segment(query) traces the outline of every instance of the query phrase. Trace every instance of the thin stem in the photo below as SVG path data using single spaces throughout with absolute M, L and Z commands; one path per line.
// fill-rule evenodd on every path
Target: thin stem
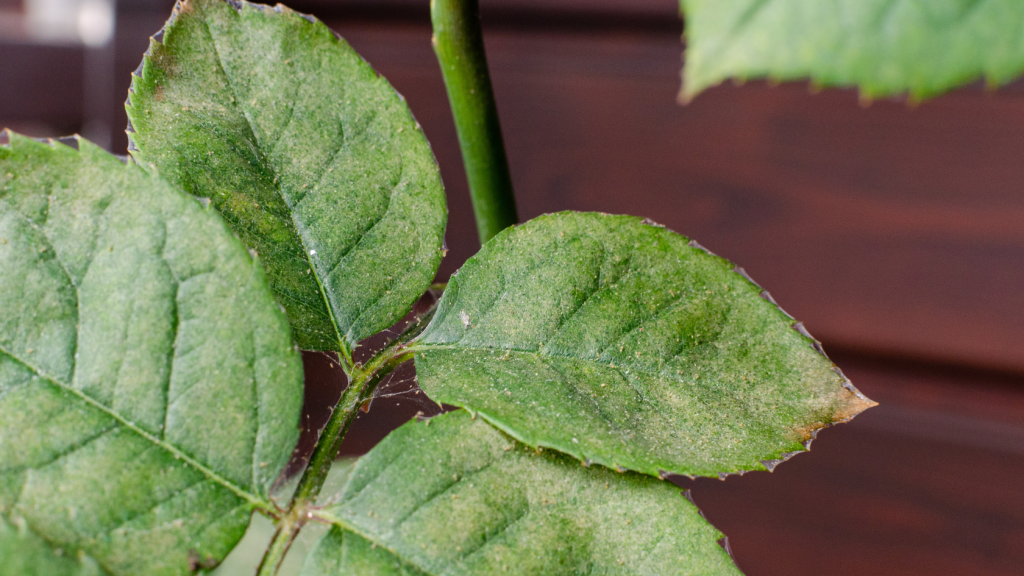
M 280 521 L 273 538 L 260 564 L 257 576 L 275 576 L 284 560 L 291 545 L 305 521 L 307 513 L 304 506 L 300 506 L 292 511 Z
M 352 364 L 348 357 L 342 356 L 341 363 L 347 367 L 346 373 L 349 377 L 349 383 L 319 438 L 306 468 L 297 486 L 286 513 L 279 520 L 276 531 L 260 565 L 258 576 L 272 576 L 276 575 L 293 541 L 311 514 L 310 507 L 316 500 L 347 432 L 363 403 L 370 398 L 380 382 L 400 365 L 414 357 L 415 350 L 409 342 L 422 331 L 436 310 L 436 304 L 425 315 L 409 326 L 401 336 L 362 366 Z
M 257 576 L 272 576 L 276 575 L 293 541 L 309 517 L 309 506 L 314 502 L 321 489 L 348 429 L 354 420 L 360 406 L 370 395 L 383 378 L 399 365 L 413 357 L 413 352 L 406 352 L 404 342 L 395 341 L 363 366 L 355 366 L 346 362 L 346 358 L 342 357 L 342 363 L 349 365 L 350 382 L 321 434 L 289 505 L 287 513 L 279 520 L 275 534 L 264 555 Z
M 449 98 L 461 147 L 481 243 L 485 242 L 502 230 L 518 222 L 518 218 L 508 164 L 484 49 L 477 0 L 431 0 L 434 49 L 439 61 Z
M 339 340 L 339 358 L 342 369 L 347 378 L 351 378 L 352 368 L 355 364 L 351 352 L 348 347 L 347 343 L 343 340 Z
M 337 454 L 345 435 L 355 418 L 359 407 L 367 400 L 381 380 L 399 365 L 412 358 L 411 354 L 406 352 L 404 342 L 394 342 L 364 366 L 354 368 L 349 385 L 342 395 L 320 437 L 297 487 L 289 508 L 293 510 L 305 503 L 314 501 L 323 485 L 331 465 Z
M 346 389 L 323 431 L 293 497 L 293 502 L 313 500 L 318 495 L 345 435 L 356 415 L 356 411 L 361 404 L 362 389 L 366 382 L 365 378 L 361 380 L 357 377 Z
M 407 343 L 421 335 L 433 318 L 437 310 L 437 303 L 414 322 L 409 325 L 396 339 L 395 342 L 400 343 Z

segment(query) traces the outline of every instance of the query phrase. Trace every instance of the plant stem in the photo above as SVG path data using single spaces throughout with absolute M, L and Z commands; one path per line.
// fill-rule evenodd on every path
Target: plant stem
M 485 242 L 502 230 L 518 222 L 509 168 L 485 55 L 477 0 L 432 0 L 433 45 L 440 64 L 455 122 L 462 152 L 481 243 Z
M 414 322 L 407 327 L 394 341 L 401 343 L 407 343 L 416 338 L 425 330 L 434 316 L 437 310 L 437 303 L 435 305 Z
M 342 442 L 360 407 L 372 394 L 377 385 L 398 366 L 413 357 L 415 351 L 408 347 L 407 339 L 394 341 L 364 366 L 350 366 L 350 382 L 336 406 L 327 424 L 321 434 L 289 505 L 287 512 L 278 523 L 276 532 L 264 555 L 257 576 L 272 576 L 276 575 L 291 545 L 310 513 L 310 505 L 314 502 L 320 491 Z
M 355 363 L 347 344 L 344 340 L 339 340 L 339 364 L 347 378 L 351 378 L 352 367 L 353 367 Z
M 348 386 L 342 395 L 320 437 L 293 496 L 289 509 L 293 510 L 305 503 L 314 501 L 321 489 L 346 433 L 354 420 L 361 405 L 367 400 L 381 380 L 398 366 L 412 357 L 411 353 L 406 351 L 404 342 L 394 342 L 364 366 L 353 368 Z
M 272 540 L 260 564 L 257 576 L 272 576 L 276 575 L 288 551 L 304 522 L 303 517 L 306 513 L 303 506 L 297 510 L 293 510 L 284 518 L 280 522 Z

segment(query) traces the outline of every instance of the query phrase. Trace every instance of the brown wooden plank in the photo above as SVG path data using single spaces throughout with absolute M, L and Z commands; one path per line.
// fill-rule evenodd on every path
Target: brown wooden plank
M 1024 137 L 1017 129 L 1024 112 L 1019 92 L 962 91 L 911 110 L 899 103 L 881 102 L 864 110 L 848 92 L 828 91 L 814 97 L 797 85 L 772 89 L 760 84 L 715 89 L 686 108 L 674 104 L 680 48 L 673 36 L 626 34 L 556 34 L 495 32 L 488 35 L 496 85 L 523 217 L 564 208 L 645 214 L 691 236 L 745 267 L 818 336 L 840 346 L 1024 370 L 1024 301 L 1015 294 L 1024 272 L 1017 264 L 1024 255 L 1024 203 L 1017 189 L 1024 167 L 1014 156 Z M 451 193 L 452 219 L 446 275 L 476 249 L 455 136 L 426 26 L 352 26 L 339 28 L 405 93 L 432 141 Z M 0 121 L 18 128 L 39 124 L 59 135 L 77 127 L 81 120 L 81 50 L 0 45 Z M 155 13 L 121 21 L 137 33 L 118 36 L 118 95 L 123 93 L 148 37 L 163 18 Z M 125 147 L 118 124 L 113 150 Z
M 517 14 L 530 14 L 541 19 L 562 14 L 573 14 L 584 20 L 595 15 L 614 15 L 628 19 L 645 18 L 655 18 L 672 21 L 679 19 L 679 8 L 676 0 L 479 0 L 480 9 L 485 18 L 498 17 L 498 21 L 491 20 L 485 24 L 500 24 L 500 18 Z M 425 21 L 429 16 L 429 4 L 418 0 L 294 0 L 289 5 L 296 9 L 324 18 L 336 19 L 362 17 L 372 13 L 377 20 L 387 19 L 393 20 L 413 18 Z
M 79 47 L 45 46 L 0 41 L 0 124 L 38 133 L 33 135 L 50 135 L 47 131 L 78 127 L 82 119 L 83 79 L 83 52 Z

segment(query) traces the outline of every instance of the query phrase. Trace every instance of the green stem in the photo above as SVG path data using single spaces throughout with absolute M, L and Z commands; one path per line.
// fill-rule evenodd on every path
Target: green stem
M 437 303 L 414 322 L 407 327 L 395 340 L 395 342 L 402 343 L 408 343 L 417 338 L 427 327 L 437 311 Z
M 405 342 L 394 342 L 364 366 L 353 368 L 349 385 L 342 395 L 320 437 L 297 487 L 289 509 L 293 510 L 305 503 L 314 501 L 321 489 L 348 429 L 354 420 L 361 405 L 367 400 L 381 380 L 399 365 L 412 357 L 410 353 L 405 352 Z
M 305 518 L 300 517 L 306 514 L 304 507 L 300 507 L 297 511 L 295 509 L 279 522 L 276 532 L 260 564 L 257 576 L 275 576 L 278 572 L 291 545 L 304 523 Z
M 353 359 L 351 351 L 348 348 L 347 343 L 343 340 L 339 340 L 339 363 L 343 371 L 347 378 L 351 378 L 352 367 L 353 367 L 355 363 Z
M 518 222 L 509 168 L 504 148 L 500 125 L 487 65 L 480 23 L 477 0 L 431 0 L 434 49 L 439 61 L 449 98 L 461 147 L 481 243 L 485 242 L 502 230 Z
M 278 523 L 277 529 L 260 565 L 258 576 L 272 576 L 276 575 L 292 543 L 311 513 L 309 507 L 314 502 L 322 487 L 348 429 L 354 420 L 360 407 L 372 394 L 377 385 L 398 366 L 413 357 L 414 352 L 407 347 L 406 340 L 396 340 L 372 359 L 364 366 L 349 366 L 350 382 L 336 406 L 315 447 L 309 463 L 300 479 L 287 511 Z

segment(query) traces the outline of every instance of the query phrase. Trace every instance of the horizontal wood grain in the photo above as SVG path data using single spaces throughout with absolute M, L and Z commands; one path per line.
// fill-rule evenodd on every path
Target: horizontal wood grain
M 628 27 L 659 30 L 681 29 L 678 3 L 674 0 L 478 0 L 484 26 L 549 27 L 572 28 L 595 27 Z M 325 19 L 372 20 L 390 22 L 400 21 L 424 23 L 429 22 L 429 3 L 418 0 L 295 0 L 288 5 L 296 9 Z

